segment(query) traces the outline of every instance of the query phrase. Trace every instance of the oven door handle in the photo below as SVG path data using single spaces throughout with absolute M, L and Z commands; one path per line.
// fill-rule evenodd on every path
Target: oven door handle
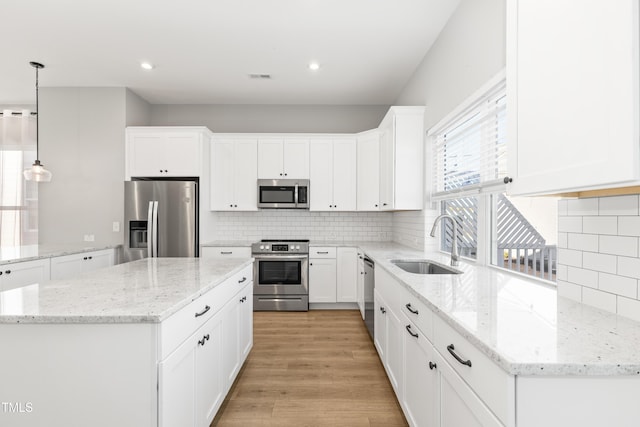
M 277 260 L 281 259 L 294 260 L 306 260 L 309 258 L 308 255 L 279 255 L 281 254 L 275 255 L 254 255 L 253 256 L 256 261 L 263 260 Z

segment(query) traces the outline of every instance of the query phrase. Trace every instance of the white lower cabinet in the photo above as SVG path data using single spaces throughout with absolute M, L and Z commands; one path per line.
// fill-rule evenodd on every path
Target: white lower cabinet
M 358 298 L 358 250 L 354 247 L 310 247 L 309 262 L 309 303 L 356 303 Z
M 336 259 L 310 258 L 309 263 L 309 303 L 336 303 Z
M 436 316 L 420 301 L 383 269 L 379 267 L 376 271 L 376 288 L 374 293 L 375 311 L 374 315 L 375 327 L 374 343 L 409 425 L 416 427 L 475 427 L 515 427 L 515 381 L 512 375 L 507 374 Z
M 159 385 L 158 389 L 159 423 L 160 427 L 183 426 L 191 426 L 202 427 L 209 426 L 233 383 L 253 344 L 253 320 L 251 267 L 247 267 L 182 310 L 173 315 L 162 324 L 162 341 L 175 342 L 174 337 L 184 335 L 184 326 L 191 324 L 200 325 L 200 319 L 207 319 L 174 350 L 161 346 L 161 352 L 170 352 L 159 364 Z
M 42 259 L 36 260 L 4 264 L 0 266 L 0 291 L 4 291 L 49 280 L 50 274 L 50 259 Z
M 70 278 L 79 274 L 114 265 L 114 249 L 107 249 L 103 250 L 93 251 L 56 257 L 51 258 L 51 279 L 53 280 Z
M 354 247 L 345 247 L 343 248 L 337 248 L 337 255 L 336 259 L 337 263 L 337 302 L 357 302 L 358 268 L 358 250 Z

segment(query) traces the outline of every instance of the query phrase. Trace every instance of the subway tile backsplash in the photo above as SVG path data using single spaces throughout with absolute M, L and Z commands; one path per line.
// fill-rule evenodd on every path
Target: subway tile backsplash
M 557 277 L 559 295 L 640 321 L 640 196 L 636 195 L 621 196 L 564 200 L 559 201 L 558 240 L 558 260 Z
M 203 239 L 203 243 L 214 240 L 235 241 L 257 241 L 261 239 L 276 239 L 280 238 L 322 240 L 341 242 L 346 241 L 391 241 L 393 236 L 392 227 L 392 213 L 384 212 L 316 212 L 293 210 L 262 210 L 255 212 L 211 212 L 206 220 L 211 223 L 212 232 Z

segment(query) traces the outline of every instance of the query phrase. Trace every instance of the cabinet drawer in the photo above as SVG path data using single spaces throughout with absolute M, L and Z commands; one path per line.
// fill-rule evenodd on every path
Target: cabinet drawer
M 433 316 L 434 345 L 437 351 L 441 354 L 443 359 L 452 367 L 504 425 L 515 425 L 515 386 L 514 377 L 505 372 L 494 363 L 490 359 L 450 326 L 437 316 Z M 455 353 L 461 360 L 459 361 L 454 357 Z M 471 366 L 461 363 L 468 362 Z
M 181 343 L 221 309 L 246 283 L 251 281 L 251 266 L 246 267 L 203 295 L 196 299 L 161 323 L 161 335 L 160 339 L 161 353 L 161 359 L 163 359 L 175 349 Z
M 309 252 L 309 258 L 336 258 L 336 247 L 310 247 Z
M 399 297 L 395 302 L 400 305 L 398 312 L 402 312 L 410 320 L 416 325 L 429 341 L 433 341 L 433 313 L 425 304 L 412 294 L 405 288 L 400 285 L 398 290 Z
M 230 247 L 221 247 L 203 246 L 201 250 L 200 258 L 211 259 L 235 257 L 251 258 L 251 248 L 249 247 L 236 246 Z

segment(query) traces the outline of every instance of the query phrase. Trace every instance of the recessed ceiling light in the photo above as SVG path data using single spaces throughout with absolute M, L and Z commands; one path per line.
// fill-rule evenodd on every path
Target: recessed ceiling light
M 141 68 L 142 68 L 146 70 L 150 70 L 154 69 L 154 65 L 148 62 L 143 62 L 140 64 Z
M 308 68 L 313 71 L 315 71 L 319 70 L 320 66 L 317 62 L 311 62 L 310 64 L 309 62 Z

